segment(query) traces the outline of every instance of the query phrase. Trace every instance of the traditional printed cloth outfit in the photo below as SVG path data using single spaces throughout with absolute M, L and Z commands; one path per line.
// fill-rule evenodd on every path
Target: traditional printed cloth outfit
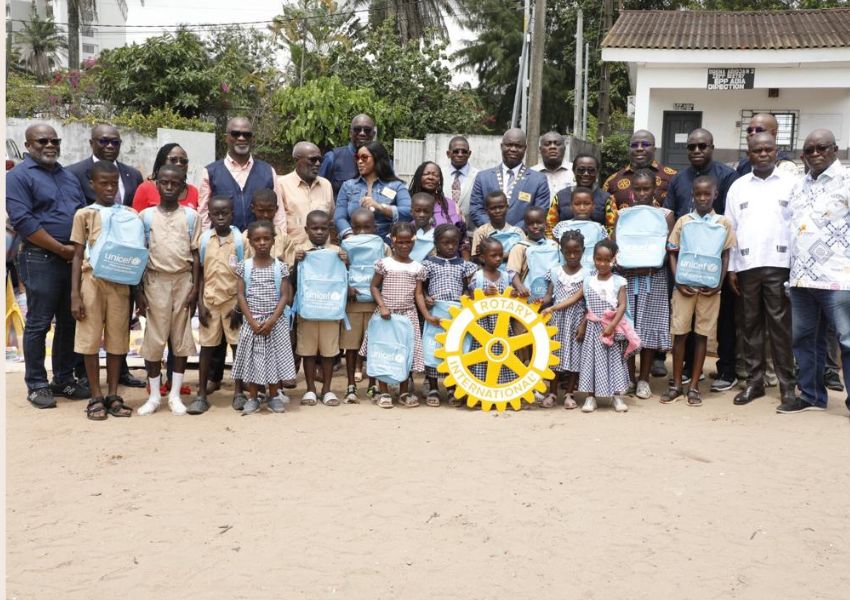
M 601 336 L 604 329 L 603 324 L 588 318 L 584 340 L 582 344 L 582 356 L 578 387 L 578 391 L 586 392 L 599 397 L 609 397 L 623 393 L 628 389 L 630 381 L 625 355 L 627 343 L 625 335 L 617 331 L 614 336 L 614 343 L 610 346 L 604 344 Z M 588 315 L 592 313 L 601 319 L 606 311 L 617 309 L 619 289 L 628 284 L 623 277 L 612 274 L 606 281 L 599 280 L 596 274 L 585 280 L 585 301 Z
M 294 381 L 296 376 L 288 320 L 282 314 L 267 337 L 254 334 L 246 318 L 241 327 L 239 341 L 232 371 L 232 379 L 240 379 L 246 383 L 267 384 L 275 384 L 281 381 Z M 280 297 L 279 290 L 275 289 L 273 262 L 267 267 L 256 267 L 252 269 L 250 286 L 245 293 L 248 306 L 254 318 L 261 323 L 270 317 L 276 308 Z M 281 262 L 281 274 L 283 279 L 289 276 L 289 269 L 286 263 Z M 234 271 L 241 279 L 244 275 L 244 263 L 239 263 Z
M 567 372 L 579 372 L 581 367 L 582 343 L 575 340 L 576 331 L 585 315 L 585 302 L 582 300 L 562 310 L 555 310 L 548 325 L 557 327 L 557 332 L 554 339 L 559 342 L 561 346 L 556 352 L 559 362 L 553 370 L 560 373 Z M 582 268 L 572 275 L 567 274 L 562 267 L 558 266 L 547 272 L 545 278 L 553 284 L 553 303 L 557 304 L 563 302 L 574 295 L 581 289 L 584 280 L 588 275 L 588 271 Z M 551 276 L 555 274 L 554 280 Z
M 382 275 L 381 295 L 387 308 L 391 313 L 407 317 L 413 326 L 414 336 L 414 349 L 412 371 L 418 373 L 423 372 L 424 368 L 419 317 L 414 298 L 417 281 L 423 268 L 421 263 L 414 261 L 407 263 L 400 262 L 391 257 L 378 259 L 375 264 L 375 272 Z M 368 334 L 364 334 L 364 338 L 360 354 L 365 357 L 368 341 Z M 378 308 L 374 313 L 380 315 Z
M 478 270 L 478 266 L 459 257 L 448 259 L 436 256 L 429 256 L 422 263 L 423 267 L 418 277 L 419 280 L 427 281 L 426 294 L 436 301 L 445 301 L 460 302 L 460 297 L 464 290 L 464 280 L 472 275 Z M 425 366 L 426 377 L 439 378 L 444 378 L 445 374 L 437 372 L 436 368 Z
M 500 278 L 496 281 L 490 281 L 481 270 L 470 282 L 469 289 L 485 289 L 485 287 L 495 285 L 499 294 L 503 294 L 506 289 L 511 283 L 515 274 L 512 270 L 500 271 Z M 492 314 L 477 320 L 477 324 L 489 332 L 493 332 L 497 322 L 498 315 Z M 473 375 L 484 382 L 486 378 L 487 362 L 470 365 L 470 370 Z M 517 375 L 511 370 L 506 367 L 502 366 L 497 383 L 502 384 L 516 379 Z M 472 337 L 470 352 L 482 346 Z M 504 349 L 499 350 L 496 344 L 495 351 L 504 351 Z M 508 335 L 513 335 L 509 326 Z

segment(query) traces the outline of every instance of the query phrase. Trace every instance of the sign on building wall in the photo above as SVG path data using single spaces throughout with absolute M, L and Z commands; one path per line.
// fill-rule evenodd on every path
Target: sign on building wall
M 707 90 L 742 90 L 754 88 L 754 82 L 755 68 L 709 68 L 707 71 Z

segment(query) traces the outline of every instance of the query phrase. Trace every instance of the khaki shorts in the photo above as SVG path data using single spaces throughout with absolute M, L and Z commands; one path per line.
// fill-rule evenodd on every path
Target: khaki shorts
M 340 351 L 339 339 L 340 325 L 339 321 L 325 321 L 305 320 L 297 316 L 297 333 L 296 354 L 303 356 L 308 356 L 336 357 Z
M 222 304 L 215 306 L 207 305 L 210 315 L 207 326 L 200 325 L 199 335 L 199 339 L 201 347 L 217 347 L 221 341 L 222 335 L 224 335 L 229 345 L 234 345 L 238 344 L 239 338 L 239 328 L 231 329 L 229 315 L 238 302 L 236 297 Z
M 144 277 L 144 292 L 147 305 L 146 319 L 141 354 L 144 359 L 149 362 L 161 361 L 166 344 L 170 336 L 174 356 L 185 357 L 196 353 L 196 348 L 191 329 L 191 315 L 185 305 L 185 301 L 192 289 L 193 284 L 191 271 L 173 274 L 146 270 Z
M 340 349 L 345 350 L 360 350 L 368 324 L 377 307 L 376 303 L 372 302 L 367 302 L 359 303 L 349 302 L 347 309 L 347 314 L 350 325 L 350 329 L 346 331 L 344 323 L 340 323 L 340 335 L 339 339 Z
M 693 331 L 710 339 L 715 338 L 720 305 L 720 292 L 711 296 L 707 296 L 699 294 L 689 297 L 681 293 L 678 289 L 674 289 L 671 300 L 671 335 L 684 335 Z
M 124 355 L 129 351 L 129 321 L 130 303 L 129 286 L 105 281 L 96 278 L 89 272 L 82 273 L 80 293 L 86 319 L 76 322 L 76 331 L 74 343 L 74 351 L 79 354 L 87 355 L 98 354 L 102 340 L 107 354 Z

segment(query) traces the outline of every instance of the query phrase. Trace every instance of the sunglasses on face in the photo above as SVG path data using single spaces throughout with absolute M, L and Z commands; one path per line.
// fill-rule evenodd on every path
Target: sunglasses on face
M 232 130 L 227 133 L 234 139 L 243 138 L 246 140 L 250 140 L 253 136 L 253 132 L 249 131 Z
M 355 133 L 364 133 L 370 136 L 373 131 L 373 127 L 367 126 L 352 126 L 351 131 Z
M 704 151 L 712 145 L 705 143 L 691 143 L 686 145 L 687 151 L 693 151 L 697 150 Z
M 596 167 L 576 167 L 574 171 L 578 174 L 594 174 L 598 171 Z
M 308 162 L 316 164 L 322 162 L 322 157 L 320 156 L 309 156 L 307 157 L 302 157 L 302 160 L 304 160 Z
M 372 158 L 372 156 L 367 154 L 358 154 L 356 157 L 356 161 L 359 162 L 366 162 Z
M 167 156 L 167 162 L 171 164 L 176 164 L 187 165 L 189 161 L 188 158 L 176 156 Z
M 31 140 L 39 144 L 39 145 L 46 146 L 49 144 L 55 146 L 59 146 L 61 143 L 61 138 L 39 138 Z
M 120 139 L 108 138 L 99 138 L 95 141 L 101 146 L 104 147 L 111 146 L 116 148 L 120 147 L 122 142 Z
M 634 141 L 630 143 L 630 148 L 636 149 L 639 148 L 649 148 L 653 146 L 653 143 L 652 143 L 648 141 Z
M 454 155 L 465 155 L 470 153 L 471 152 L 467 149 L 459 148 L 455 149 L 450 150 L 450 153 Z
M 747 127 L 746 129 L 746 133 L 748 134 L 761 133 L 767 131 L 766 128 L 759 126 L 755 126 L 753 127 Z
M 808 156 L 812 155 L 816 152 L 819 154 L 823 154 L 835 148 L 835 144 L 818 144 L 813 146 L 807 146 L 803 148 L 803 153 Z

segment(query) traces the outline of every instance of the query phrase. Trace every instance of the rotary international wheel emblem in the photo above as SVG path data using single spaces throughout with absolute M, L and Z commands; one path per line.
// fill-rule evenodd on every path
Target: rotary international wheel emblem
M 437 368 L 438 372 L 446 374 L 445 387 L 455 386 L 455 395 L 459 400 L 465 396 L 469 408 L 480 403 L 482 410 L 489 410 L 494 406 L 501 412 L 509 405 L 515 410 L 520 410 L 522 400 L 533 403 L 535 391 L 546 392 L 545 381 L 555 377 L 550 367 L 558 363 L 558 358 L 551 353 L 560 347 L 559 343 L 551 339 L 557 328 L 547 326 L 548 317 L 542 317 L 537 311 L 537 305 L 530 305 L 523 299 L 510 297 L 511 287 L 502 294 L 487 296 L 479 289 L 475 290 L 473 299 L 461 297 L 461 308 L 449 308 L 452 318 L 441 321 L 445 333 L 437 334 L 436 339 L 442 346 L 435 351 L 435 357 L 444 359 Z M 531 347 L 531 358 L 527 365 L 516 355 L 516 351 Z M 477 321 L 488 317 L 496 320 L 491 333 Z M 511 319 L 521 324 L 525 331 L 511 332 Z M 478 347 L 471 349 L 463 343 L 468 337 L 476 342 Z

